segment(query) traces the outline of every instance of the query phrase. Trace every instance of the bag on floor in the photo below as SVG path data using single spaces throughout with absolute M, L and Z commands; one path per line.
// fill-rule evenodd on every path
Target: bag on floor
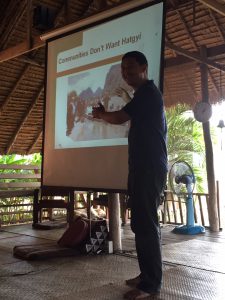
M 87 254 L 91 253 L 98 254 L 104 250 L 106 241 L 108 236 L 108 229 L 107 225 L 106 220 L 90 220 L 82 217 L 78 217 L 69 227 L 63 234 L 58 241 L 58 245 L 62 247 L 68 247 L 77 249 L 83 254 Z
M 108 238 L 108 229 L 107 225 L 106 220 L 86 220 L 86 222 L 88 222 L 89 233 L 87 237 L 79 247 L 78 247 L 81 253 L 86 254 L 100 254 L 101 252 L 105 251 L 106 247 L 106 242 Z

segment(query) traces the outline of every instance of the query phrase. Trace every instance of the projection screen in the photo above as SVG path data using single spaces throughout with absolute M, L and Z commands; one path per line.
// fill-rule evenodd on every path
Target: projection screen
M 92 118 L 91 112 L 93 106 L 101 102 L 108 111 L 118 110 L 127 103 L 118 92 L 121 88 L 126 89 L 131 96 L 133 91 L 122 79 L 120 71 L 121 56 L 128 51 L 137 50 L 143 52 L 149 60 L 149 78 L 154 80 L 159 89 L 162 85 L 163 38 L 164 22 L 164 1 L 139 1 L 129 2 L 120 6 L 52 32 L 41 38 L 47 41 L 47 55 L 46 94 L 43 155 L 42 185 L 48 186 L 72 187 L 78 190 L 119 191 L 125 191 L 127 186 L 128 160 L 128 152 L 127 139 L 129 128 L 129 122 L 121 125 L 111 125 Z

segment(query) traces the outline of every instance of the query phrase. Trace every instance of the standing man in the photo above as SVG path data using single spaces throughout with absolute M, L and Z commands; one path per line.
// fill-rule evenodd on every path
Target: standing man
M 112 124 L 121 124 L 131 119 L 131 125 L 128 138 L 129 147 L 129 164 L 128 189 L 131 211 L 131 228 L 135 235 L 135 240 L 138 260 L 140 269 L 140 273 L 137 277 L 127 280 L 126 284 L 134 288 L 124 295 L 124 299 L 144 299 L 156 294 L 160 291 L 162 280 L 162 268 L 161 245 L 160 230 L 157 211 L 160 204 L 160 195 L 166 183 L 167 167 L 167 154 L 166 141 L 167 127 L 164 113 L 163 100 L 160 92 L 155 85 L 153 81 L 148 79 L 148 63 L 146 57 L 141 52 L 135 51 L 126 53 L 122 58 L 121 69 L 123 79 L 134 89 L 134 95 L 131 101 L 124 106 L 121 110 L 113 112 L 107 112 L 101 104 L 97 107 L 93 107 L 93 117 L 100 119 Z

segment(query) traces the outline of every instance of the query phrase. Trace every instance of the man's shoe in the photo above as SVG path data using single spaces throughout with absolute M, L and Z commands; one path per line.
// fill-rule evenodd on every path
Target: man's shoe
M 131 287 L 138 287 L 136 286 L 140 283 L 141 279 L 139 274 L 137 277 L 130 279 L 126 280 L 126 285 L 130 286 Z
M 157 296 L 160 294 L 158 293 L 147 293 L 141 290 L 137 289 L 132 289 L 134 290 L 131 290 L 124 294 L 123 297 L 124 299 L 133 300 L 137 300 L 142 299 L 149 300 L 158 299 L 156 298 L 160 299 Z

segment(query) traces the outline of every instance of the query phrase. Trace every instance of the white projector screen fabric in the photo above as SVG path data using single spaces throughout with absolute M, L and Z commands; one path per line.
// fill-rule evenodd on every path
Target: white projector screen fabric
M 92 23 L 89 17 L 89 24 L 79 28 L 79 23 L 75 24 L 76 30 L 62 34 L 51 39 L 47 40 L 47 72 L 43 161 L 42 185 L 49 186 L 72 187 L 79 190 L 118 191 L 125 191 L 127 186 L 128 158 L 127 139 L 129 127 L 129 122 L 121 125 L 112 125 L 92 118 L 91 113 L 92 106 L 101 101 L 107 110 L 111 111 L 120 109 L 126 104 L 126 100 L 118 96 L 117 89 L 122 87 L 132 95 L 132 91 L 122 79 L 120 71 L 121 58 L 126 52 L 136 50 L 143 52 L 147 57 L 149 64 L 149 78 L 153 80 L 159 88 L 162 84 L 161 76 L 163 51 L 162 45 L 164 21 L 164 1 L 131 1 L 132 9 L 126 4 L 127 10 L 122 12 L 118 10 L 113 16 L 105 18 L 104 13 L 100 14 L 98 22 Z

